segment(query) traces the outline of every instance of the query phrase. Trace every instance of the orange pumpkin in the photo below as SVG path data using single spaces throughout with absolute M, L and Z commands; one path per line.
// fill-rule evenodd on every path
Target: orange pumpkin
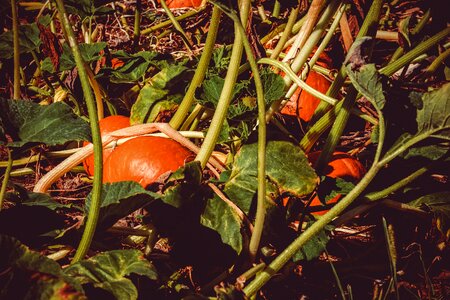
M 202 1 L 203 0 L 166 0 L 166 5 L 167 3 L 168 8 L 173 9 L 177 8 L 192 7 L 198 7 L 201 5 Z M 158 4 L 159 3 L 161 2 L 158 0 Z
M 99 121 L 100 132 L 102 136 L 104 135 L 120 129 L 125 128 L 130 126 L 130 119 L 125 116 L 115 115 L 117 116 L 111 116 L 104 118 Z M 94 159 L 93 154 L 83 161 L 83 166 L 87 174 L 91 176 L 94 174 Z M 107 149 L 103 149 L 103 163 L 105 162 L 109 155 L 113 152 L 114 148 L 109 148 Z M 88 142 L 83 142 L 83 147 L 91 143 Z
M 363 165 L 357 160 L 348 154 L 343 152 L 334 152 L 327 166 L 324 171 L 325 175 L 334 178 L 339 178 L 355 183 L 357 182 L 365 175 L 366 171 Z M 321 152 L 322 151 L 316 151 L 308 154 L 308 158 L 311 164 L 314 165 L 319 157 Z M 315 208 L 323 206 L 322 202 L 319 199 L 316 195 L 309 206 Z M 337 196 L 328 201 L 327 204 L 333 204 L 342 198 L 342 195 L 337 195 Z M 329 210 L 324 210 L 322 211 L 314 212 L 313 215 L 321 215 L 325 214 Z
M 115 149 L 104 163 L 103 176 L 103 182 L 136 181 L 144 187 L 156 181 L 164 173 L 176 171 L 180 167 L 193 158 L 193 153 L 188 150 L 175 141 L 164 137 L 142 136 L 127 141 Z

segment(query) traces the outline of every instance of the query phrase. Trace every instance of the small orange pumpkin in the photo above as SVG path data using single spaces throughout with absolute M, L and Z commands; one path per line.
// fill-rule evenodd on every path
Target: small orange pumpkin
M 127 116 L 116 115 L 114 116 L 109 116 L 100 120 L 99 124 L 101 136 L 123 128 L 130 127 L 130 120 Z M 94 159 L 93 155 L 88 156 L 83 162 L 83 166 L 87 174 L 91 177 L 94 173 Z M 103 149 L 103 162 L 104 164 L 109 155 L 113 152 L 114 148 Z M 91 143 L 88 142 L 83 142 L 83 147 Z
M 156 181 L 164 173 L 176 171 L 180 167 L 193 158 L 193 153 L 188 150 L 175 141 L 168 138 L 148 136 L 142 136 L 127 141 L 115 149 L 104 163 L 103 176 L 103 182 L 135 181 L 145 188 L 148 185 Z
M 325 175 L 334 178 L 339 178 L 356 183 L 365 175 L 366 171 L 363 165 L 357 160 L 353 157 L 346 153 L 337 151 L 338 152 L 334 152 L 327 166 L 324 171 Z M 311 164 L 314 165 L 319 157 L 321 152 L 322 151 L 316 151 L 308 154 L 308 158 Z M 310 205 L 310 207 L 319 207 L 323 206 L 322 202 L 319 200 L 318 196 L 315 196 Z M 327 204 L 334 204 L 342 198 L 342 195 L 337 195 L 337 196 L 328 201 Z M 322 211 L 314 212 L 313 215 L 321 215 L 325 214 L 329 210 L 324 210 Z

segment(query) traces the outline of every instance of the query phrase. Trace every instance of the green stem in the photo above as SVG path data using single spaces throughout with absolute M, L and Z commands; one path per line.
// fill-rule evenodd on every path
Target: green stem
M 446 50 L 437 57 L 428 67 L 425 72 L 426 72 L 426 75 L 424 76 L 428 76 L 434 73 L 444 62 L 450 55 L 450 48 L 449 48 Z
M 101 201 L 102 177 L 102 152 L 101 137 L 97 118 L 96 103 L 90 88 L 88 76 L 85 68 L 83 59 L 65 9 L 63 0 L 56 0 L 57 6 L 62 24 L 67 34 L 68 42 L 70 46 L 75 60 L 85 99 L 89 117 L 94 148 L 94 163 L 96 167 L 94 171 L 94 176 L 92 194 L 92 199 L 86 224 L 81 240 L 74 257 L 72 263 L 76 262 L 83 259 L 89 249 L 91 243 L 95 232 L 99 214 Z
M 349 119 L 351 110 L 353 107 L 356 101 L 358 93 L 355 87 L 351 86 L 348 89 L 347 94 L 343 102 L 342 108 L 339 112 L 325 143 L 323 148 L 316 163 L 316 170 L 318 174 L 321 174 L 328 163 L 339 142 Z M 378 22 L 381 11 L 383 0 L 375 0 L 372 4 L 360 30 L 364 33 L 372 37 L 374 37 L 377 31 Z
M 236 82 L 243 51 L 243 45 L 239 30 L 235 27 L 235 37 L 228 70 L 224 81 L 224 85 L 214 114 L 212 118 L 211 123 L 203 143 L 196 157 L 196 160 L 200 161 L 202 168 L 204 168 L 214 148 L 219 135 L 228 110 L 229 105 L 232 99 L 233 89 Z M 250 8 L 250 0 L 243 0 L 240 4 L 240 13 L 242 24 L 247 24 L 248 13 Z
M 20 99 L 20 48 L 19 33 L 18 16 L 16 2 L 15 0 L 11 0 L 12 22 L 13 45 L 14 63 L 14 68 L 13 75 L 14 79 L 13 88 L 13 99 Z
M 221 12 L 219 8 L 215 6 L 213 10 L 208 33 L 203 51 L 199 62 L 193 78 L 185 95 L 180 105 L 175 114 L 172 118 L 169 123 L 174 129 L 178 129 L 181 125 L 186 117 L 193 103 L 196 89 L 201 85 L 203 81 L 208 67 L 210 62 L 214 47 L 220 22 Z
M 280 13 L 280 10 L 281 6 L 279 0 L 275 0 L 274 7 L 273 6 L 272 16 L 276 18 L 278 18 Z
M 289 15 L 288 21 L 284 30 L 275 48 L 271 54 L 270 57 L 272 59 L 277 59 L 279 55 L 283 50 L 285 45 L 291 34 L 292 30 L 293 27 L 297 19 L 300 5 L 299 3 L 295 8 L 293 8 Z
M 263 229 L 266 211 L 265 207 L 266 187 L 266 176 L 265 172 L 266 168 L 266 140 L 265 103 L 263 87 L 258 68 L 257 63 L 252 51 L 251 45 L 246 37 L 244 28 L 240 22 L 238 16 L 234 13 L 226 13 L 233 19 L 234 23 L 240 34 L 245 50 L 247 58 L 251 68 L 256 90 L 258 110 L 258 146 L 257 169 L 258 182 L 257 197 L 257 203 L 255 223 L 249 245 L 249 254 L 251 263 L 255 260 L 258 251 Z
M 376 201 L 384 198 L 388 196 L 403 187 L 409 184 L 419 177 L 421 176 L 437 165 L 443 162 L 439 160 L 433 162 L 426 166 L 420 168 L 412 173 L 406 177 L 398 181 L 386 188 L 380 191 L 372 192 L 364 196 L 364 198 L 370 201 Z
M 2 185 L 0 191 L 0 211 L 1 211 L 6 192 L 7 186 L 11 172 L 13 164 L 13 162 L 11 150 L 7 149 L 8 157 L 8 164 L 3 178 Z
M 168 8 L 165 0 L 160 0 L 161 5 L 164 10 L 172 23 L 175 29 L 180 33 L 184 43 L 188 50 L 191 51 L 192 49 L 192 42 L 187 36 L 184 30 L 175 17 L 169 8 Z
M 380 74 L 387 76 L 392 76 L 396 72 L 415 59 L 416 57 L 421 55 L 437 44 L 443 39 L 450 34 L 450 28 L 446 28 L 432 37 L 422 43 L 395 61 L 380 70 Z M 308 152 L 319 138 L 331 125 L 343 103 L 338 102 L 333 108 L 325 113 L 307 132 L 300 142 L 300 147 L 306 152 Z M 327 95 L 331 95 L 328 90 Z
M 172 20 L 169 19 L 169 20 L 162 22 L 141 31 L 141 35 L 147 35 L 155 31 L 159 30 L 172 24 Z M 176 21 L 180 21 L 190 17 L 198 14 L 204 10 L 206 6 L 202 6 L 204 7 L 201 7 L 196 10 L 191 10 L 183 14 L 176 17 L 175 18 Z
M 134 18 L 134 26 L 133 39 L 134 47 L 136 47 L 138 45 L 140 36 L 140 28 L 141 18 L 142 2 L 141 0 L 137 0 L 136 3 L 135 13 Z

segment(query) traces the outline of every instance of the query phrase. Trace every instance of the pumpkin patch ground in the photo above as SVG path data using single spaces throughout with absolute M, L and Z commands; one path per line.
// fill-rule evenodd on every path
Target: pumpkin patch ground
M 450 32 L 445 1 L 350 1 L 175 1 L 58 1 L 5 1 L 0 10 L 4 17 L 0 22 L 0 279 L 0 299 L 446 299 L 450 296 L 450 187 L 450 91 L 449 50 Z

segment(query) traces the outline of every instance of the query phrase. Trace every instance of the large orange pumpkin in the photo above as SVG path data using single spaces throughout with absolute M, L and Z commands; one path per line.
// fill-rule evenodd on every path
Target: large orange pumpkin
M 342 152 L 334 152 L 327 166 L 324 171 L 324 175 L 328 176 L 332 178 L 339 178 L 355 183 L 357 182 L 365 175 L 366 171 L 364 167 L 358 160 L 346 153 Z M 319 157 L 321 152 L 317 151 L 308 154 L 308 158 L 311 164 L 314 165 Z M 310 205 L 311 209 L 313 207 L 315 208 L 323 206 L 317 195 L 315 196 Z M 333 204 L 343 197 L 341 195 L 337 195 L 337 196 L 328 201 L 327 200 L 327 204 Z M 315 212 L 314 211 L 313 215 L 321 215 L 326 214 L 327 210 Z
M 123 128 L 130 127 L 130 119 L 125 116 L 117 115 L 115 116 L 109 116 L 100 120 L 99 124 L 101 136 Z M 88 175 L 92 176 L 94 173 L 94 159 L 93 154 L 83 161 L 83 166 Z M 103 149 L 103 162 L 105 162 L 108 157 L 114 149 L 112 148 Z M 88 142 L 83 142 L 83 147 L 91 143 Z
M 202 2 L 202 0 L 166 0 L 166 5 L 167 3 L 168 8 L 175 9 L 175 8 L 194 7 L 194 8 L 200 6 Z M 159 4 L 161 2 L 158 0 Z
M 156 181 L 164 173 L 176 171 L 176 170 L 194 157 L 192 152 L 185 148 L 175 141 L 167 138 L 162 137 L 142 136 L 127 141 L 115 149 L 104 163 L 103 176 L 103 182 L 136 181 L 144 187 Z

